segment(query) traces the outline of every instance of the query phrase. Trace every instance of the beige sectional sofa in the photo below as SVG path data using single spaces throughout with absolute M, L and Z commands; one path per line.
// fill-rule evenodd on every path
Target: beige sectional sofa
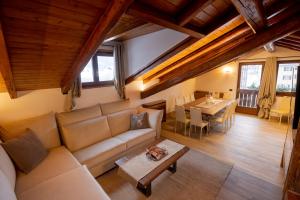
M 81 164 L 86 165 L 95 178 L 104 172 L 114 167 L 114 163 L 117 159 L 134 150 L 151 142 L 160 137 L 160 126 L 162 118 L 162 111 L 142 108 L 134 108 L 116 111 L 119 105 L 117 104 L 113 106 L 113 110 L 106 108 L 111 106 L 110 104 L 106 105 L 98 105 L 87 108 L 64 113 L 60 113 L 56 116 L 63 142 L 73 155 Z M 130 130 L 130 115 L 140 112 L 148 112 L 149 116 L 150 128 L 135 130 Z M 101 113 L 103 109 L 106 113 Z
M 22 121 L 2 125 L 1 138 L 5 140 L 15 137 L 26 128 L 31 128 L 44 145 L 49 151 L 47 158 L 28 174 L 21 173 L 20 171 L 16 170 L 12 162 L 2 147 L 0 145 L 0 199 L 48 200 L 52 199 L 61 200 L 97 199 L 106 200 L 109 198 L 100 185 L 96 182 L 95 177 L 112 168 L 116 159 L 150 142 L 159 137 L 162 115 L 161 111 L 140 108 L 128 109 L 127 105 L 123 103 L 107 104 L 98 105 L 66 113 L 60 113 L 55 115 L 52 113 Z M 129 130 L 130 126 L 130 114 L 144 111 L 148 112 L 151 128 L 136 130 Z

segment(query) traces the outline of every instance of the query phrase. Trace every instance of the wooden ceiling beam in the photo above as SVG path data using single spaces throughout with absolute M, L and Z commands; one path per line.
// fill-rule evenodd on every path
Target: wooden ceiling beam
M 171 17 L 146 6 L 142 3 L 141 3 L 137 1 L 131 5 L 127 11 L 127 14 L 133 16 L 138 17 L 146 21 L 168 28 L 184 33 L 196 38 L 203 38 L 205 35 L 195 30 L 184 27 L 177 24 L 176 20 L 175 20 Z
M 104 43 L 105 42 L 108 42 L 113 40 L 122 41 L 130 39 L 136 37 L 151 33 L 158 31 L 163 29 L 163 27 L 155 24 L 149 23 L 145 23 L 145 24 L 138 26 L 129 30 L 127 30 L 117 35 L 115 35 L 109 38 L 105 39 Z
M 294 34 L 292 34 L 287 37 L 293 39 L 300 41 L 300 35 Z
M 267 26 L 271 26 L 277 23 L 282 21 L 283 20 L 288 19 L 288 18 L 293 16 L 299 13 L 300 11 L 299 0 L 295 0 L 297 1 L 292 1 L 291 3 L 287 2 L 285 7 L 283 7 L 283 9 L 276 13 L 275 13 L 269 17 L 268 16 L 267 22 Z
M 295 50 L 300 51 L 300 47 L 290 46 L 292 45 L 287 45 L 277 41 L 276 43 L 275 41 L 275 45 L 278 46 L 286 48 L 293 50 Z
M 300 44 L 298 43 L 299 44 L 283 39 L 276 41 L 278 43 L 293 47 L 298 48 L 300 48 Z
M 288 42 L 292 44 L 299 45 L 300 47 L 300 40 L 295 39 L 288 36 L 289 37 L 286 37 L 282 39 L 278 40 L 281 41 L 283 41 Z
M 170 58 L 186 48 L 191 45 L 198 40 L 192 37 L 189 37 L 177 44 L 168 50 L 152 61 L 147 65 L 132 75 L 127 78 L 125 82 L 127 84 L 131 83 L 132 81 L 136 80 L 144 74 Z
M 169 73 L 173 70 L 181 67 L 186 63 L 192 61 L 195 57 L 199 57 L 202 55 L 212 54 L 216 51 L 215 50 L 221 47 L 225 46 L 230 43 L 235 43 L 232 41 L 234 41 L 241 37 L 248 35 L 251 30 L 247 25 L 242 25 L 238 27 L 237 27 L 231 31 L 223 35 L 207 44 L 203 46 L 191 53 L 173 63 L 159 71 L 156 72 L 144 79 L 143 78 L 144 83 L 146 83 L 154 79 L 159 79 Z
M 265 29 L 249 38 L 248 39 L 244 38 L 244 41 L 239 44 L 233 48 L 229 48 L 226 52 L 216 52 L 217 54 L 211 59 L 208 58 L 204 63 L 201 57 L 193 60 L 180 68 L 170 72 L 168 79 L 162 81 L 155 85 L 147 89 L 141 93 L 141 98 L 145 98 L 175 85 L 189 79 L 194 77 L 202 73 L 212 70 L 241 56 L 249 51 L 260 47 L 269 42 L 275 41 L 288 35 L 298 30 L 300 25 L 300 16 L 299 14 L 291 18 L 285 20 Z M 202 62 L 204 64 L 198 64 Z M 232 45 L 231 43 L 227 45 Z
M 112 0 L 107 8 L 98 21 L 94 29 L 89 37 L 82 47 L 73 65 L 69 68 L 62 81 L 61 84 L 62 91 L 64 94 L 67 93 L 74 81 L 88 62 L 99 46 L 104 40 L 107 33 L 112 29 L 116 22 L 122 15 L 127 9 L 134 0 Z
M 12 73 L 12 71 L 10 63 L 6 45 L 3 31 L 1 21 L 0 24 L 0 71 L 4 80 L 5 85 L 8 92 L 11 98 L 17 98 L 17 94 L 15 85 Z
M 218 17 L 214 19 L 209 23 L 202 28 L 204 29 L 201 29 L 204 34 L 208 34 L 220 27 L 229 22 L 232 20 L 233 20 L 240 17 L 239 12 L 238 14 L 237 10 L 233 7 L 229 9 L 229 10 L 222 14 Z
M 249 26 L 250 26 L 254 33 L 255 33 L 260 30 L 266 25 L 266 21 L 264 13 L 263 5 L 261 0 L 231 0 L 234 5 L 238 11 L 245 19 L 245 20 Z
M 196 0 L 198 1 L 193 1 L 186 7 L 182 10 L 177 18 L 178 24 L 181 26 L 183 26 L 187 24 L 192 19 L 204 8 L 208 5 L 212 3 L 214 1 L 210 0 Z

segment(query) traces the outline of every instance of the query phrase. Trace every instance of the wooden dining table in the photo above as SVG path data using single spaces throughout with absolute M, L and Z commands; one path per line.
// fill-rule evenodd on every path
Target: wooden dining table
M 233 102 L 234 100 L 216 99 L 213 100 L 212 103 L 206 103 L 206 97 L 202 97 L 204 98 L 195 99 L 197 100 L 190 102 L 183 105 L 184 106 L 186 111 L 189 112 L 191 107 L 201 108 L 202 114 L 212 116 L 216 114 L 225 108 Z

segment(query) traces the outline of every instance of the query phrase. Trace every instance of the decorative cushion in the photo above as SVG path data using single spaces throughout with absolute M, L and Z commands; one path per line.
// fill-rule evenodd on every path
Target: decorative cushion
M 58 123 L 60 127 L 64 125 L 73 123 L 89 119 L 101 116 L 102 114 L 99 104 L 94 106 L 88 107 L 71 111 L 72 112 L 67 112 L 57 113 L 56 116 Z
M 14 138 L 5 142 L 1 144 L 6 151 L 12 159 L 19 169 L 25 173 L 28 173 L 47 157 L 48 153 L 47 149 L 46 149 L 34 133 L 29 129 L 27 129 L 25 133 L 22 135 L 16 138 Z
M 99 117 L 69 124 L 62 126 L 62 134 L 64 142 L 69 150 L 73 152 L 101 141 L 107 138 L 111 137 L 111 133 L 108 124 L 106 115 L 101 117 Z
M 16 187 L 15 186 L 16 177 L 16 173 L 15 168 L 11 160 L 6 152 L 1 145 L 0 146 L 0 171 L 2 171 L 4 175 L 5 175 L 7 179 L 10 183 L 12 188 Z M 0 144 L 3 143 L 0 140 Z
M 131 114 L 131 118 L 130 129 L 133 130 L 141 129 L 150 128 L 149 121 L 149 117 L 147 112 L 142 112 L 144 113 L 135 114 Z
M 135 109 L 130 109 L 126 110 L 111 114 L 107 116 L 108 122 L 112 135 L 113 136 L 119 135 L 121 133 L 128 131 L 130 128 L 130 118 L 131 114 L 136 114 L 137 110 Z
M 18 121 L 5 124 L 1 125 L 3 129 L 0 129 L 0 134 L 1 138 L 4 142 L 10 139 L 17 137 L 23 133 L 28 128 L 32 130 L 36 135 L 45 147 L 48 149 L 60 146 L 61 145 L 58 131 L 56 123 L 55 116 L 53 112 L 46 114 L 36 117 Z

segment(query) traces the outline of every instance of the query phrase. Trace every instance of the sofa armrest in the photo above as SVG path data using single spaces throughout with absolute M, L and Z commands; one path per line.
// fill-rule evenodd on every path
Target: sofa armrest
M 155 129 L 156 131 L 156 138 L 158 139 L 160 138 L 161 130 L 161 126 L 163 115 L 163 110 L 158 110 L 146 108 L 140 107 L 138 109 L 138 113 L 147 112 L 149 116 L 149 121 L 151 128 Z

